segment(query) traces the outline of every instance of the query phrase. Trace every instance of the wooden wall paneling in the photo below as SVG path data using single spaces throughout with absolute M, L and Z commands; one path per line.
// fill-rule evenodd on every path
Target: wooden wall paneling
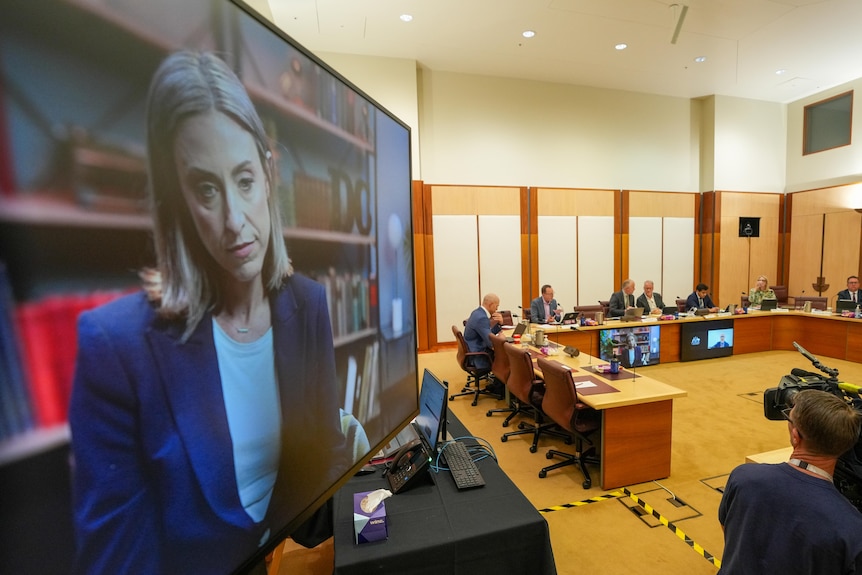
M 431 349 L 430 328 L 434 311 L 431 305 L 433 299 L 433 247 L 431 231 L 431 217 L 430 190 L 420 181 L 412 181 L 412 207 L 415 286 L 416 292 L 416 322 L 417 350 L 426 351 Z
M 859 202 L 862 197 L 862 183 L 859 183 L 793 193 L 793 215 L 797 216 L 847 211 L 862 207 Z
M 578 277 L 578 300 L 577 305 L 592 305 L 601 300 L 607 300 L 618 287 L 614 282 L 615 259 L 613 250 L 614 242 L 614 218 L 610 216 L 580 216 L 578 220 L 578 239 L 577 243 L 579 272 Z
M 694 286 L 695 254 L 696 248 L 695 221 L 694 217 L 667 217 L 663 219 L 662 280 L 662 289 L 661 293 L 666 304 L 673 305 L 673 300 L 679 297 L 686 298 L 693 290 Z
M 789 280 L 789 270 L 791 258 L 790 242 L 792 226 L 791 214 L 792 212 L 792 195 L 780 195 L 779 222 L 779 264 L 778 273 L 774 285 L 787 285 Z
M 702 195 L 700 219 L 700 232 L 701 244 L 700 255 L 701 259 L 699 269 L 694 279 L 694 284 L 701 283 L 707 284 L 711 290 L 715 290 L 713 272 L 718 238 L 717 201 L 718 195 L 714 192 L 706 192 Z M 718 294 L 713 291 L 713 299 L 717 298 Z
M 522 305 L 525 309 L 529 309 L 530 302 L 539 295 L 538 288 L 538 222 L 538 195 L 535 189 L 521 189 L 521 257 L 528 262 L 522 272 Z
M 847 327 L 853 322 L 836 319 L 832 320 L 820 317 L 812 316 L 807 317 L 798 315 L 788 316 L 779 314 L 774 317 L 772 336 L 772 350 L 796 350 L 792 345 L 794 341 L 816 356 L 838 357 L 842 359 L 846 357 L 848 340 Z
M 859 275 L 860 247 L 859 235 L 862 228 L 862 214 L 852 211 L 826 213 L 825 218 L 825 225 L 823 259 L 823 272 L 830 284 L 830 289 L 823 294 L 830 298 L 829 303 L 834 304 L 833 299 L 839 291 L 846 288 L 846 278 L 851 275 Z
M 789 296 L 805 295 L 820 295 L 812 288 L 812 283 L 817 281 L 820 271 L 823 228 L 823 214 L 794 215 L 792 219 L 793 234 L 791 236 L 790 250 L 794 254 L 790 266 L 788 280 Z M 826 294 L 836 292 L 842 287 L 835 288 L 841 283 L 841 278 L 826 277 L 830 287 Z
M 658 293 L 664 294 L 662 267 L 664 256 L 663 222 L 661 217 L 632 217 L 627 220 L 629 225 L 628 242 L 628 252 L 630 256 L 627 277 L 634 279 L 636 283 L 636 297 L 641 294 L 644 281 L 652 280 Z
M 463 322 L 481 302 L 479 283 L 479 263 L 477 215 L 433 215 L 433 239 L 436 313 L 436 342 L 451 342 L 455 340 L 451 332 L 451 325 L 463 326 Z
M 628 228 L 627 194 L 616 193 L 614 196 L 614 224 L 613 251 L 616 263 L 614 270 L 613 285 L 616 287 L 621 286 L 622 281 L 630 276 L 628 269 L 629 265 L 628 244 L 627 238 Z
M 554 288 L 556 300 L 568 311 L 572 311 L 578 300 L 577 248 L 578 244 L 577 231 L 577 216 L 568 216 L 539 215 L 538 220 L 538 245 L 539 285 L 550 284 Z
M 479 280 L 480 287 L 479 292 L 481 297 L 490 292 L 498 295 L 500 299 L 501 309 L 509 310 L 518 315 L 521 295 L 522 260 L 520 256 L 520 215 L 478 215 Z
M 679 323 L 675 322 L 665 322 L 661 324 L 660 337 L 660 363 L 680 362 L 681 348 L 681 327 Z
M 629 191 L 629 212 L 631 217 L 668 217 L 691 218 L 695 217 L 697 212 L 697 202 L 699 194 L 690 193 L 637 191 Z
M 619 193 L 615 190 L 598 189 L 554 188 L 540 188 L 532 188 L 536 192 L 538 215 L 573 215 L 614 216 L 614 196 Z
M 684 298 L 694 290 L 695 285 L 698 281 L 702 264 L 703 237 L 702 232 L 702 223 L 701 219 L 702 213 L 703 194 L 696 194 L 693 199 L 694 205 L 694 258 L 692 270 L 692 278 L 691 286 L 685 292 Z

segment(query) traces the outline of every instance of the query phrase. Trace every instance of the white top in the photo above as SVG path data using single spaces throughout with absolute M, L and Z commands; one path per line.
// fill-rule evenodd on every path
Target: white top
M 247 513 L 254 521 L 259 522 L 264 518 L 271 498 L 279 463 L 281 418 L 279 394 L 274 365 L 273 336 L 271 327 L 260 339 L 250 343 L 241 343 L 229 338 L 213 318 L 213 332 L 222 389 L 232 443 L 236 479 L 240 500 Z

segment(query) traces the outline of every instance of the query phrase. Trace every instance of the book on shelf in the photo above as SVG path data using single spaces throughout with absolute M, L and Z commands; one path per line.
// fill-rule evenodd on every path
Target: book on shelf
M 373 327 L 371 315 L 371 291 L 369 279 L 357 273 L 347 271 L 340 272 L 331 267 L 327 273 L 319 273 L 316 280 L 324 286 L 329 313 L 333 337 L 338 338 Z
M 32 406 L 25 378 L 19 336 L 14 319 L 14 311 L 15 303 L 7 270 L 4 264 L 0 263 L 0 441 L 25 432 L 33 428 L 35 424 Z

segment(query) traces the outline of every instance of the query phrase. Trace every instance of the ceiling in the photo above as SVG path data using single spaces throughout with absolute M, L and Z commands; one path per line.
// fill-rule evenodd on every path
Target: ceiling
M 719 95 L 787 103 L 862 77 L 862 0 L 268 0 L 276 24 L 313 52 L 332 52 L 409 59 L 430 70 L 515 78 L 649 93 L 688 98 Z M 670 42 L 683 4 L 688 5 L 675 45 Z M 529 28 L 537 33 L 533 39 L 524 39 L 520 33 Z M 415 18 L 405 24 L 398 17 L 406 12 Z M 614 50 L 621 41 L 629 45 L 625 51 Z M 707 58 L 702 64 L 694 61 L 699 55 Z

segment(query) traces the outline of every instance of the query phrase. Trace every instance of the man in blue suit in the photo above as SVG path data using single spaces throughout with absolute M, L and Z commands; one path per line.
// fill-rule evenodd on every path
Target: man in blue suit
M 685 310 L 689 311 L 693 309 L 708 309 L 710 313 L 714 313 L 718 311 L 718 307 L 713 302 L 709 294 L 709 287 L 703 283 L 698 283 L 694 292 L 687 297 Z
M 862 303 L 862 294 L 859 293 L 859 288 L 860 282 L 857 276 L 854 275 L 847 278 L 847 289 L 839 291 L 837 295 L 838 300 L 854 301 L 858 303 Z
M 531 323 L 540 323 L 542 324 L 560 320 L 560 315 L 557 310 L 558 304 L 554 297 L 554 290 L 550 285 L 546 284 L 541 287 L 541 295 L 531 301 L 530 312 L 531 314 L 530 319 Z
M 493 347 L 489 336 L 490 332 L 496 334 L 502 330 L 502 315 L 497 311 L 499 306 L 499 297 L 492 292 L 484 296 L 482 304 L 471 313 L 465 326 L 464 335 L 469 352 L 486 352 L 493 357 Z M 490 363 L 483 357 L 477 357 L 474 364 L 477 368 L 490 368 Z

